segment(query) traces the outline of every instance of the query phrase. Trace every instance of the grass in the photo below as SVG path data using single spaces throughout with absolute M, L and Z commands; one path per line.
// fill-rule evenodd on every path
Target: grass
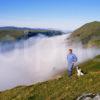
M 85 92 L 86 93 L 90 92 L 95 93 L 100 93 L 100 62 L 100 55 L 92 59 L 91 59 L 79 65 L 86 74 L 85 75 L 81 77 L 77 77 L 76 74 L 75 69 L 71 78 L 68 78 L 66 70 L 63 74 L 61 78 L 57 79 L 51 80 L 44 82 L 29 86 L 20 86 L 10 90 L 6 90 L 6 91 L 0 93 L 0 100 L 74 100 L 83 93 Z

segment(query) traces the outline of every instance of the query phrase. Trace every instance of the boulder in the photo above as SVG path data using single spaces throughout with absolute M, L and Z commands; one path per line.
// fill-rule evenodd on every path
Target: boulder
M 75 100 L 100 100 L 100 94 L 88 93 L 84 93 Z

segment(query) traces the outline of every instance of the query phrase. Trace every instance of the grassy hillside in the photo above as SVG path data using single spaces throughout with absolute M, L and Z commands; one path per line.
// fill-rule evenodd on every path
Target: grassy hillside
M 93 46 L 100 47 L 100 22 L 94 21 L 95 22 L 88 23 L 84 25 L 76 30 L 71 34 L 70 38 L 72 42 L 79 41 L 81 41 L 83 45 L 84 44 L 86 46 L 90 46 L 88 47 Z
M 20 86 L 10 90 L 5 91 L 0 93 L 0 100 L 74 100 L 80 95 L 85 92 L 86 93 L 91 92 L 96 93 L 100 93 L 100 62 L 100 55 L 93 59 L 89 60 L 88 61 L 83 63 L 79 65 L 86 74 L 83 76 L 78 78 L 76 75 L 75 70 L 73 75 L 70 80 L 70 78 L 68 78 L 66 71 L 63 74 L 61 78 L 57 79 L 51 80 L 44 82 L 29 86 Z
M 22 30 L 11 30 L 7 29 L 9 30 L 0 30 L 0 40 L 4 40 L 5 37 L 9 35 L 11 37 L 15 39 L 23 35 L 24 33 L 24 31 Z

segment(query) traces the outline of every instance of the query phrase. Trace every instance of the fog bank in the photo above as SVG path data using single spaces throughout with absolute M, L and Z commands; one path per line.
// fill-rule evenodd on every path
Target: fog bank
M 14 44 L 16 48 L 8 52 L 0 52 L 0 91 L 12 88 L 16 86 L 23 85 L 28 85 L 39 82 L 44 81 L 49 79 L 53 76 L 59 72 L 67 69 L 67 65 L 66 58 L 68 48 L 73 48 L 73 52 L 78 56 L 78 63 L 82 62 L 88 59 L 92 58 L 97 55 L 100 54 L 100 50 L 96 49 L 84 49 L 81 44 L 79 44 L 72 46 L 68 46 L 67 43 L 66 39 L 68 36 L 68 34 L 64 34 L 66 35 L 62 35 L 51 37 L 47 37 L 39 35 L 39 36 L 28 39 L 29 40 L 21 41 L 19 42 Z M 2 48 L 1 46 L 0 48 Z

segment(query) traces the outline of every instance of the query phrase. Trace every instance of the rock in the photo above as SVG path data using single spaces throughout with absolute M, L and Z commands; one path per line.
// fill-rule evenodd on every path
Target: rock
M 98 94 L 92 99 L 95 100 L 100 100 L 100 94 Z
M 83 94 L 76 99 L 77 100 L 100 100 L 100 94 L 87 93 L 85 93 Z

